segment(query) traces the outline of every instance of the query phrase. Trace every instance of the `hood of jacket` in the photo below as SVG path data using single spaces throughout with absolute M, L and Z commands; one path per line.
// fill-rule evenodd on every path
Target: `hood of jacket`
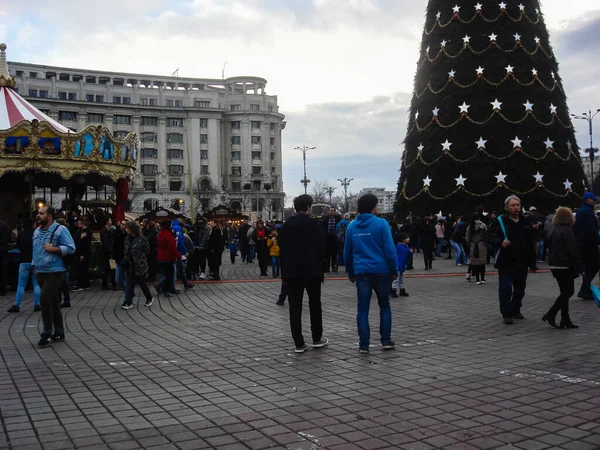
M 378 217 L 373 214 L 359 214 L 355 219 L 353 223 L 355 223 L 355 225 L 354 226 L 360 229 L 365 229 L 372 225 L 378 218 Z

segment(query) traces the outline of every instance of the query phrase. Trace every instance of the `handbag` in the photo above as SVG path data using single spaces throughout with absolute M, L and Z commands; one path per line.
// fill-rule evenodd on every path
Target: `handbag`
M 109 261 L 110 270 L 116 270 L 117 266 L 117 264 L 115 260 L 111 258 Z

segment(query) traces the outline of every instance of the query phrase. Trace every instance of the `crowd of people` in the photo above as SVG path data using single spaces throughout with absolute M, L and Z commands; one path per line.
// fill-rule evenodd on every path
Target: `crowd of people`
M 564 207 L 544 218 L 533 205 L 524 213 L 519 197 L 511 196 L 506 199 L 503 214 L 487 213 L 480 207 L 470 215 L 409 217 L 400 224 L 379 217 L 377 197 L 368 193 L 359 199 L 356 217 L 338 215 L 333 207 L 320 221 L 311 216 L 312 198 L 304 194 L 294 199 L 296 214 L 285 222 L 247 221 L 238 228 L 197 216 L 194 223 L 186 223 L 183 219 L 165 220 L 157 225 L 148 220 L 115 223 L 107 216 L 100 234 L 102 289 L 122 289 L 124 293 L 123 310 L 132 309 L 137 284 L 145 297 L 145 306 L 151 307 L 155 300 L 147 282 L 153 282 L 158 295 L 169 297 L 180 293 L 175 282 L 179 279 L 184 290 L 193 289 L 192 280 L 219 280 L 223 252 L 229 251 L 231 263 L 235 264 L 239 252 L 243 263 L 252 264 L 256 258 L 262 276 L 280 277 L 282 282 L 278 305 L 289 299 L 290 325 L 297 353 L 308 349 L 302 334 L 301 319 L 303 293 L 308 292 L 313 347 L 324 347 L 328 341 L 323 335 L 321 304 L 321 285 L 327 272 L 337 273 L 342 265 L 350 281 L 356 284 L 358 301 L 357 323 L 361 353 L 369 353 L 370 335 L 368 316 L 372 292 L 376 294 L 380 310 L 380 341 L 384 350 L 392 350 L 390 298 L 408 297 L 403 275 L 415 267 L 414 255 L 422 252 L 425 271 L 431 271 L 436 258 L 454 259 L 457 266 L 467 266 L 466 280 L 485 285 L 486 265 L 492 262 L 498 273 L 498 290 L 500 310 L 505 325 L 524 318 L 521 310 L 529 271 L 547 258 L 561 293 L 542 319 L 555 328 L 577 328 L 569 317 L 569 300 L 575 292 L 575 278 L 584 277 L 578 297 L 593 300 L 591 284 L 599 269 L 599 221 L 594 209 L 597 198 L 588 191 L 576 213 Z M 65 339 L 61 308 L 70 307 L 70 292 L 89 289 L 92 236 L 89 217 L 73 214 L 66 220 L 49 205 L 39 208 L 36 220 L 27 219 L 15 239 L 20 253 L 19 280 L 14 303 L 7 312 L 18 313 L 27 283 L 32 280 L 35 311 L 42 311 L 43 325 L 40 347 Z M 6 254 L 13 232 L 0 220 L 0 295 L 6 295 Z M 73 271 L 76 275 L 76 286 L 70 290 L 69 275 Z M 560 324 L 555 322 L 560 311 Z

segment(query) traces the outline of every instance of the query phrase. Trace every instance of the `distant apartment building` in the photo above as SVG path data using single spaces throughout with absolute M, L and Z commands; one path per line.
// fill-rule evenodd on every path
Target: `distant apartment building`
M 364 188 L 359 192 L 359 196 L 369 193 L 370 194 L 374 194 L 378 199 L 379 212 L 383 214 L 392 213 L 394 209 L 394 205 L 396 198 L 396 191 L 389 191 L 384 188 Z
M 89 125 L 104 125 L 119 139 L 134 131 L 142 142 L 131 197 L 133 211 L 149 210 L 159 206 L 175 207 L 191 214 L 221 205 L 267 218 L 281 217 L 283 209 L 282 152 L 282 131 L 286 124 L 277 104 L 277 96 L 266 94 L 266 79 L 246 76 L 223 79 L 206 79 L 109 72 L 9 62 L 9 70 L 16 79 L 18 92 L 42 111 L 74 131 L 80 131 Z M 190 191 L 195 189 L 195 211 L 190 211 Z

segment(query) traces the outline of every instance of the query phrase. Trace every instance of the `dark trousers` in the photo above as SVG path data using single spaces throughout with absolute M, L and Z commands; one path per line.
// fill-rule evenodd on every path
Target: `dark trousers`
M 338 243 L 335 235 L 329 235 L 326 237 L 327 251 L 325 270 L 329 273 L 330 267 L 333 272 L 337 267 Z
M 198 262 L 200 273 L 206 273 L 207 259 L 209 253 L 207 249 L 199 249 L 197 250 L 198 256 Z
M 42 311 L 43 330 L 42 335 L 49 336 L 53 334 L 53 329 L 55 333 L 64 333 L 64 329 L 62 313 L 60 307 L 59 291 L 65 279 L 65 272 L 56 272 L 52 273 L 37 273 L 36 277 L 41 290 L 40 297 L 40 304 Z
M 110 256 L 106 257 L 103 257 L 102 262 L 102 288 L 108 288 L 109 278 L 113 288 L 116 288 L 115 271 L 110 269 Z
M 240 253 L 242 261 L 242 262 L 246 262 L 248 255 L 248 243 L 240 242 L 239 249 L 240 247 Z
M 174 285 L 174 262 L 159 262 L 158 265 L 160 271 L 164 276 L 165 278 L 162 284 L 162 290 L 165 292 L 169 292 L 173 289 Z
M 149 301 L 153 298 L 146 282 L 146 276 L 138 276 L 131 273 L 127 273 L 127 280 L 126 287 L 127 291 L 125 297 L 125 304 L 131 305 L 134 297 L 135 286 L 137 283 L 140 287 L 147 301 Z
M 235 264 L 236 256 L 236 252 L 231 251 L 230 254 L 230 259 L 232 264 Z
M 284 282 L 281 283 L 281 288 L 280 293 L 278 299 L 278 301 L 283 303 L 286 299 L 288 296 L 288 288 L 286 283 Z
M 551 308 L 549 312 L 551 315 L 555 315 L 560 310 L 562 318 L 569 318 L 569 301 L 575 291 L 575 286 L 573 274 L 570 269 L 553 269 L 552 273 L 559 286 L 560 294 Z
M 585 261 L 585 272 L 583 278 L 581 288 L 579 292 L 585 294 L 591 292 L 591 288 L 590 286 L 593 280 L 598 273 L 599 269 L 597 258 L 595 260 Z
M 428 247 L 422 247 L 424 261 L 426 269 L 431 268 L 433 260 L 433 251 L 434 253 L 433 247 L 426 246 Z
M 306 290 L 308 296 L 312 337 L 313 343 L 321 340 L 323 331 L 322 324 L 321 295 L 321 279 L 313 278 L 298 279 L 286 280 L 288 292 L 290 321 L 291 333 L 297 348 L 303 347 L 305 343 L 302 333 L 302 310 L 304 290 Z
M 89 270 L 89 257 L 84 255 L 84 261 L 77 261 L 77 265 L 76 269 L 77 273 L 77 288 L 86 288 L 90 287 Z
M 500 310 L 503 317 L 511 317 L 515 314 L 519 313 L 522 305 L 522 300 L 524 296 L 525 292 L 528 270 L 525 265 L 515 265 L 511 267 L 499 269 L 499 294 Z
M 256 250 L 258 261 L 259 267 L 261 274 L 266 274 L 269 263 L 269 254 L 266 245 L 258 245 L 256 246 Z
M 152 253 L 152 251 L 148 256 L 147 261 L 148 259 L 148 275 L 147 280 L 151 282 L 155 282 L 157 277 L 157 254 L 156 252 Z
M 471 274 L 476 277 L 476 281 L 485 281 L 485 265 L 470 265 Z
M 64 304 L 69 305 L 70 305 L 70 296 L 69 277 L 69 273 L 70 267 L 67 267 L 67 271 L 65 273 L 65 277 L 58 291 L 59 303 L 64 301 Z
M 8 273 L 8 252 L 2 248 L 0 251 L 0 295 L 7 295 Z

